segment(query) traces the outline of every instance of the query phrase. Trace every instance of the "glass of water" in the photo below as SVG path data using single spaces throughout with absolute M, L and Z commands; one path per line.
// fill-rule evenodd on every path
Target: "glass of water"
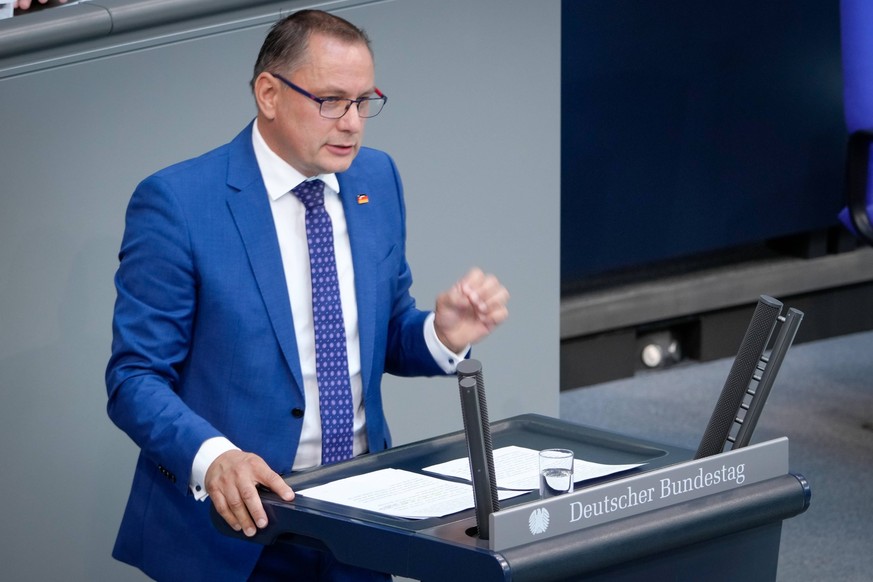
M 546 449 L 539 452 L 539 474 L 540 496 L 544 499 L 571 492 L 573 491 L 573 474 L 574 454 L 572 450 L 566 449 Z

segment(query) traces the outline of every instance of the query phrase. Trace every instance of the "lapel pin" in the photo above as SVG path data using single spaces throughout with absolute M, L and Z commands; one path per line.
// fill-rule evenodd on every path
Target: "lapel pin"
M 369 198 L 367 194 L 362 193 L 357 195 L 357 202 L 359 205 L 366 204 L 369 202 Z

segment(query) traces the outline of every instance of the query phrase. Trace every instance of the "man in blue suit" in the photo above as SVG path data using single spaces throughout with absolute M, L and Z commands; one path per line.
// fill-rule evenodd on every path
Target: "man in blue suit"
M 112 354 L 106 373 L 109 415 L 141 448 L 130 496 L 113 555 L 159 580 L 378 580 L 388 577 L 339 564 L 332 556 L 301 548 L 260 546 L 220 535 L 210 524 L 207 496 L 230 526 L 252 536 L 267 520 L 255 487 L 264 485 L 288 501 L 295 495 L 280 475 L 322 463 L 322 425 L 319 412 L 318 358 L 307 234 L 307 210 L 292 191 L 303 182 L 317 178 L 331 222 L 351 396 L 349 455 L 379 451 L 391 446 L 380 390 L 381 374 L 432 375 L 453 373 L 458 360 L 507 316 L 508 293 L 496 278 L 475 268 L 436 300 L 434 312 L 418 310 L 409 292 L 412 280 L 405 256 L 405 211 L 400 179 L 392 160 L 385 153 L 361 147 L 365 119 L 378 113 L 387 98 L 375 87 L 373 59 L 366 34 L 346 21 L 322 11 L 302 11 L 277 23 L 267 36 L 256 63 L 252 86 L 258 110 L 256 119 L 229 144 L 156 173 L 139 184 L 129 204 L 117 275 Z

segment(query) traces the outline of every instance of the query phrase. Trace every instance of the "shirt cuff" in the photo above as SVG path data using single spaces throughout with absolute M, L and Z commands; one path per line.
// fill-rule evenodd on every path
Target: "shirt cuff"
M 452 374 L 456 373 L 458 363 L 464 359 L 472 346 L 468 345 L 460 352 L 455 354 L 438 339 L 434 325 L 435 315 L 432 311 L 426 319 L 424 325 L 424 334 L 425 342 L 433 358 L 439 367 L 447 374 Z
M 201 501 L 205 500 L 208 496 L 205 487 L 205 481 L 206 473 L 208 469 L 218 456 L 230 450 L 240 450 L 224 437 L 214 437 L 204 441 L 194 458 L 189 483 L 190 490 L 196 500 Z

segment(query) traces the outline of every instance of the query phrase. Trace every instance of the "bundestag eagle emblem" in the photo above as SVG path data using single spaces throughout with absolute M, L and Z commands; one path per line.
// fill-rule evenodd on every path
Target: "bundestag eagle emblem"
M 532 512 L 529 518 L 529 528 L 532 534 L 535 535 L 544 533 L 548 528 L 550 520 L 550 516 L 548 510 L 544 508 L 538 508 Z

